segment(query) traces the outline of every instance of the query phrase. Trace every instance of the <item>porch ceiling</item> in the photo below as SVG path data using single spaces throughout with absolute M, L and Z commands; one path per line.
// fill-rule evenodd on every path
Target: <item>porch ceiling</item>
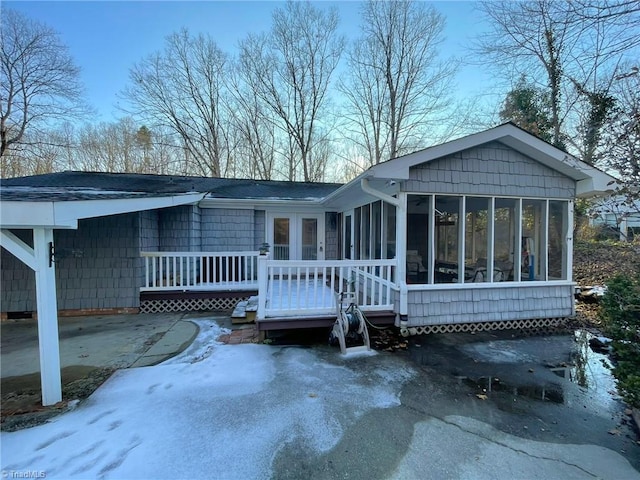
M 322 202 L 325 207 L 339 211 L 345 211 L 361 205 L 379 200 L 380 198 L 369 194 L 363 191 L 361 184 L 362 179 L 366 179 L 371 187 L 381 193 L 391 196 L 395 195 L 400 192 L 400 180 L 398 177 L 386 178 L 373 178 L 369 169 L 365 172 L 350 182 L 344 185 L 328 196 Z

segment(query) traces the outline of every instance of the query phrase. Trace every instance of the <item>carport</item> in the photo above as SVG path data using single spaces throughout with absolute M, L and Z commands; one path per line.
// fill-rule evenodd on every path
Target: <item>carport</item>
M 56 258 L 53 231 L 57 229 L 77 229 L 79 220 L 198 203 L 205 193 L 194 193 L 175 195 L 83 189 L 52 187 L 1 187 L 0 192 L 0 245 L 35 272 L 36 299 L 42 397 L 43 406 L 52 405 L 62 400 L 55 263 Z M 33 247 L 20 238 L 12 230 L 28 230 L 32 231 Z

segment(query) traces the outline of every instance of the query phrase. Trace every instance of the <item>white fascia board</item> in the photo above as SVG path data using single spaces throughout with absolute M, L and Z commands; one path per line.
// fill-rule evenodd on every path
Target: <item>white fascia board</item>
M 366 171 L 347 184 L 341 187 L 330 195 L 326 197 L 323 203 L 326 207 L 338 212 L 342 212 L 373 202 L 380 200 L 380 196 L 375 196 L 364 191 L 362 187 L 362 182 L 365 181 L 375 190 L 389 196 L 397 195 L 400 191 L 401 180 L 397 178 L 389 179 L 376 178 L 370 175 L 370 171 Z
M 301 200 L 283 199 L 232 199 L 226 198 L 206 197 L 198 204 L 202 208 L 223 208 L 246 209 L 252 210 L 259 209 L 264 209 L 274 207 L 293 208 L 316 209 L 319 211 L 324 211 L 321 199 L 317 199 L 313 198 Z
M 33 202 L 11 201 L 0 201 L 0 224 L 2 228 L 29 229 L 37 227 L 73 229 L 77 228 L 77 220 L 70 220 L 65 223 L 60 222 L 56 222 L 55 202 Z
M 614 178 L 603 172 L 593 169 L 594 172 L 592 176 L 577 182 L 576 187 L 576 196 L 580 198 L 586 198 L 596 196 L 612 194 L 618 186 Z
M 77 229 L 78 220 L 82 219 L 106 216 L 197 203 L 204 197 L 203 193 L 161 197 L 70 201 L 52 202 L 27 202 L 5 201 L 0 202 L 0 224 L 3 228 L 26 229 L 38 228 Z
M 381 163 L 370 168 L 371 175 L 378 178 L 397 179 L 401 180 L 409 178 L 409 171 L 411 167 L 459 152 L 488 142 L 497 140 L 506 135 L 505 131 L 507 126 L 514 130 L 519 130 L 509 124 L 505 125 L 467 136 L 441 144 Z
M 425 163 L 494 141 L 500 142 L 554 170 L 559 172 L 576 181 L 587 179 L 596 170 L 561 150 L 511 124 L 505 124 L 494 128 L 422 150 L 376 165 L 369 170 L 372 177 L 393 179 L 408 179 L 410 167 Z
M 191 194 L 162 197 L 155 197 L 97 200 L 86 200 L 78 201 L 58 202 L 54 205 L 55 221 L 64 225 L 74 220 L 99 217 L 157 209 L 198 203 L 205 195 L 201 193 Z

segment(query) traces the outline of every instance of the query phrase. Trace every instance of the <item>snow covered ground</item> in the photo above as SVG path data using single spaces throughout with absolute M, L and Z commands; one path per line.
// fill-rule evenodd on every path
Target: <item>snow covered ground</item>
M 1 434 L 2 471 L 6 478 L 32 477 L 61 478 L 230 478 L 254 479 L 271 477 L 271 462 L 284 445 L 295 442 L 311 452 L 325 453 L 337 444 L 345 428 L 370 409 L 398 406 L 401 386 L 415 374 L 406 364 L 388 357 L 385 362 L 376 362 L 376 355 L 344 360 L 335 350 L 274 347 L 259 345 L 220 345 L 213 340 L 223 332 L 213 321 L 200 320 L 201 333 L 193 344 L 182 354 L 160 365 L 119 371 L 80 406 L 44 425 L 20 431 Z

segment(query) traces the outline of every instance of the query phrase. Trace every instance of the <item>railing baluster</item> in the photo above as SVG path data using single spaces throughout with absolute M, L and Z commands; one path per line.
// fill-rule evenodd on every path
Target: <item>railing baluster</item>
M 146 257 L 144 258 L 145 262 L 145 287 L 149 287 L 149 257 Z
M 318 267 L 314 267 L 313 272 L 313 297 L 314 301 L 313 302 L 314 307 L 323 306 L 318 304 Z
M 273 312 L 286 315 L 288 311 L 301 314 L 322 313 L 334 314 L 335 308 L 335 292 L 350 292 L 356 294 L 356 301 L 363 307 L 375 309 L 393 308 L 394 292 L 398 287 L 394 284 L 395 260 L 344 260 L 318 261 L 274 260 L 266 257 L 266 283 L 261 292 L 268 303 L 265 310 L 267 317 Z M 141 290 L 169 290 L 178 288 L 195 290 L 235 288 L 254 288 L 257 281 L 257 268 L 258 252 L 143 252 L 144 262 L 144 285 Z

